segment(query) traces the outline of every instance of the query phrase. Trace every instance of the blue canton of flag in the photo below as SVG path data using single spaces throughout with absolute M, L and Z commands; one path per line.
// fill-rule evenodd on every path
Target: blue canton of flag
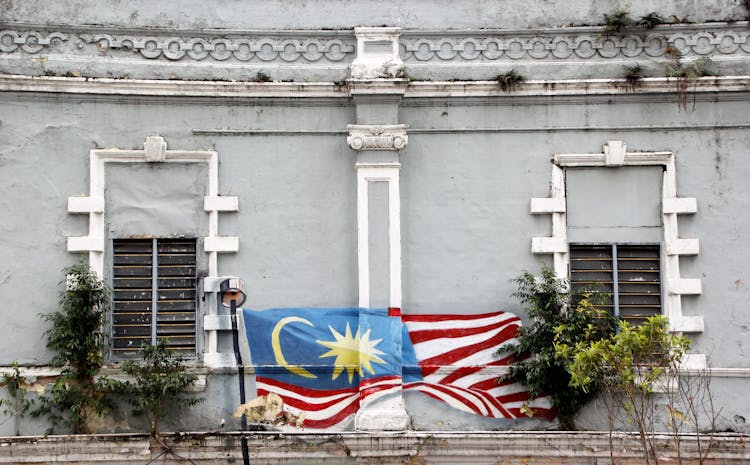
M 258 311 L 242 309 L 241 314 L 252 361 L 256 371 L 256 382 L 259 395 L 275 392 L 281 396 L 293 413 L 304 413 L 304 424 L 309 427 L 324 428 L 335 425 L 355 412 L 363 395 L 383 395 L 401 385 L 402 350 L 401 341 L 402 324 L 399 318 L 390 317 L 385 309 L 334 308 L 281 308 Z

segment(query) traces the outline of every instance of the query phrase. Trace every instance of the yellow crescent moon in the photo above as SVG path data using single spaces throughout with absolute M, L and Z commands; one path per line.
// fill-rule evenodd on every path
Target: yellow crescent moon
M 290 323 L 297 322 L 305 324 L 309 326 L 315 326 L 309 321 L 300 317 L 287 317 L 280 320 L 275 326 L 272 332 L 272 345 L 273 351 L 277 364 L 285 368 L 294 374 L 307 378 L 316 378 L 316 376 L 300 366 L 294 365 L 290 365 L 286 360 L 283 354 L 280 342 L 280 333 L 284 326 Z

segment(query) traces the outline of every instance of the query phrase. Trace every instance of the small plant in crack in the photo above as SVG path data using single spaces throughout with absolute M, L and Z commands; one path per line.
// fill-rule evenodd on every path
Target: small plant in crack
M 502 91 L 509 92 L 516 90 L 518 86 L 520 86 L 526 80 L 524 76 L 518 73 L 513 69 L 504 73 L 498 75 L 496 79 Z
M 604 30 L 606 35 L 613 35 L 620 34 L 624 32 L 636 22 L 630 17 L 629 11 L 625 9 L 620 9 L 609 15 L 604 13 Z
M 712 73 L 706 69 L 711 60 L 705 58 L 686 63 L 682 61 L 682 54 L 675 47 L 667 47 L 665 51 L 665 55 L 670 61 L 665 64 L 665 77 L 675 79 L 678 108 L 686 110 L 687 106 L 688 90 L 690 82 L 698 78 L 712 75 Z M 695 100 L 693 103 L 693 111 L 695 106 Z
M 648 76 L 646 69 L 642 66 L 637 63 L 635 65 L 629 66 L 625 66 L 625 71 L 624 78 L 628 86 L 632 90 L 641 86 L 644 78 Z
M 671 15 L 670 19 L 671 19 L 670 23 L 679 24 L 690 24 L 694 22 L 690 19 L 689 15 L 687 15 L 681 18 L 675 15 Z
M 408 80 L 409 77 L 404 66 L 395 62 L 391 60 L 386 60 L 388 61 L 384 62 L 379 72 L 379 78 L 403 78 Z
M 653 12 L 641 17 L 637 22 L 638 26 L 648 30 L 652 29 L 661 24 L 664 24 L 665 22 L 664 18 L 657 12 Z
M 258 71 L 254 79 L 255 82 L 269 82 L 271 81 L 271 77 L 267 74 L 261 71 Z

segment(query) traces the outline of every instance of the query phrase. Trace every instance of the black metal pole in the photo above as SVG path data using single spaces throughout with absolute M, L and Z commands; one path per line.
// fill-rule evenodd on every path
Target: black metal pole
M 246 401 L 244 371 L 244 367 L 239 347 L 239 343 L 237 317 L 237 302 L 232 298 L 230 307 L 233 341 L 233 346 L 239 378 L 239 384 L 240 404 L 244 404 Z M 249 456 L 247 440 L 245 433 L 247 430 L 247 420 L 244 414 L 241 417 L 241 427 L 242 431 L 241 442 L 243 461 L 244 465 L 249 465 Z

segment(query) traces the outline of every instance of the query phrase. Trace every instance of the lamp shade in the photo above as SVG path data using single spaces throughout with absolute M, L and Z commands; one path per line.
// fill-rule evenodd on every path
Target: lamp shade
M 229 307 L 234 299 L 236 306 L 240 306 L 246 301 L 246 294 L 244 290 L 244 285 L 239 278 L 230 278 L 221 282 L 220 289 L 222 306 Z

